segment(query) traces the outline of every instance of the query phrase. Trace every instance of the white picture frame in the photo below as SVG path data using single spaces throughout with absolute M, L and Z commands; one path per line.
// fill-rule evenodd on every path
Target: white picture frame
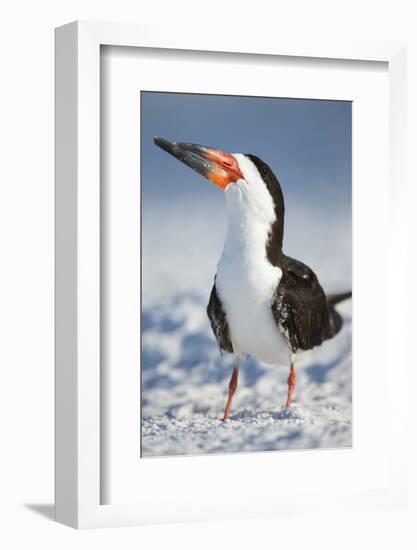
M 288 56 L 387 62 L 389 72 L 389 116 L 390 184 L 396 207 L 391 229 L 399 242 L 406 242 L 404 187 L 405 112 L 405 44 L 393 41 L 329 42 L 317 40 L 286 40 L 259 34 L 242 37 L 229 32 L 214 37 L 209 30 L 195 29 L 184 35 L 172 29 L 108 23 L 75 22 L 56 29 L 56 424 L 56 520 L 76 528 L 129 525 L 154 522 L 287 513 L 289 509 L 300 514 L 314 505 L 315 509 L 342 509 L 397 504 L 405 498 L 406 480 L 403 465 L 405 461 L 403 434 L 399 431 L 395 449 L 388 449 L 390 473 L 386 488 L 334 495 L 300 494 L 289 495 L 284 502 L 267 502 L 254 513 L 250 513 L 237 502 L 227 517 L 212 501 L 191 514 L 175 502 L 176 495 L 167 496 L 166 507 L 158 513 L 151 505 L 147 511 L 134 504 L 101 504 L 100 383 L 100 47 L 104 45 Z M 389 302 L 390 314 L 405 321 L 405 295 Z M 405 384 L 405 360 L 401 361 L 401 353 L 405 354 L 405 346 L 399 346 L 397 374 L 402 369 Z M 400 247 L 396 264 L 403 275 L 405 259 L 404 247 Z M 399 420 L 406 415 L 401 407 L 396 413 Z M 396 391 L 401 393 L 405 388 L 397 386 Z

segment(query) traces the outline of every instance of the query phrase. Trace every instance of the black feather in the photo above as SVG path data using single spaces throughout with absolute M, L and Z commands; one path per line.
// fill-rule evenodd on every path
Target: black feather
M 220 300 L 217 293 L 215 284 L 214 283 L 207 308 L 207 312 L 211 325 L 212 330 L 221 351 L 225 351 L 233 353 L 233 348 L 230 336 L 229 326 L 228 325 L 226 316 Z
M 314 272 L 303 263 L 281 254 L 278 264 L 282 271 L 282 276 L 275 293 L 272 304 L 272 312 L 277 324 L 287 340 L 292 351 L 307 350 L 319 345 L 325 340 L 334 336 L 337 326 L 330 314 L 325 294 Z

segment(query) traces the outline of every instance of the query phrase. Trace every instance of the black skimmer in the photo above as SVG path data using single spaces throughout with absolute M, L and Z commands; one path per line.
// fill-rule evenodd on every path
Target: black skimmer
M 335 309 L 335 305 L 352 296 L 351 291 L 326 296 L 314 272 L 307 265 L 284 254 L 282 249 L 284 226 L 284 199 L 280 184 L 269 166 L 259 158 L 251 154 L 229 154 L 209 147 L 187 143 L 175 143 L 156 136 L 155 144 L 219 186 L 225 193 L 228 216 L 228 227 L 223 251 L 216 272 L 207 310 L 212 329 L 220 350 L 235 354 L 236 361 L 229 385 L 229 392 L 223 420 L 228 420 L 232 399 L 237 387 L 240 361 L 243 354 L 250 354 L 258 360 L 271 364 L 283 364 L 289 366 L 288 389 L 286 407 L 290 408 L 295 388 L 296 378 L 294 359 L 298 351 L 311 349 L 336 335 L 342 328 L 342 317 Z

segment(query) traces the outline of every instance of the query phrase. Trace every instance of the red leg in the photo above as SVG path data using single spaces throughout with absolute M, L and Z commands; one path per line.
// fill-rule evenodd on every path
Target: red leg
M 229 392 L 226 406 L 224 414 L 223 421 L 227 420 L 229 418 L 231 406 L 232 399 L 237 387 L 238 383 L 238 377 L 239 367 L 237 366 L 235 367 L 234 367 L 232 375 L 229 384 Z
M 287 409 L 291 407 L 291 403 L 295 388 L 296 384 L 296 376 L 293 358 L 291 361 L 290 372 L 288 379 L 288 390 L 286 406 Z

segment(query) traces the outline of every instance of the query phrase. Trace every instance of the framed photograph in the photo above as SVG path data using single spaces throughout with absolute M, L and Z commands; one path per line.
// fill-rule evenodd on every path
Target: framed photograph
M 405 243 L 403 153 L 405 146 L 405 44 L 385 41 L 325 43 L 254 37 L 243 40 L 229 34 L 218 40 L 202 29 L 185 34 L 131 25 L 76 22 L 56 30 L 56 520 L 77 528 L 208 519 L 267 516 L 304 511 L 401 505 L 405 497 L 404 448 L 405 329 L 396 319 L 405 319 L 406 298 L 398 293 L 398 281 L 405 283 L 405 257 L 399 243 Z

